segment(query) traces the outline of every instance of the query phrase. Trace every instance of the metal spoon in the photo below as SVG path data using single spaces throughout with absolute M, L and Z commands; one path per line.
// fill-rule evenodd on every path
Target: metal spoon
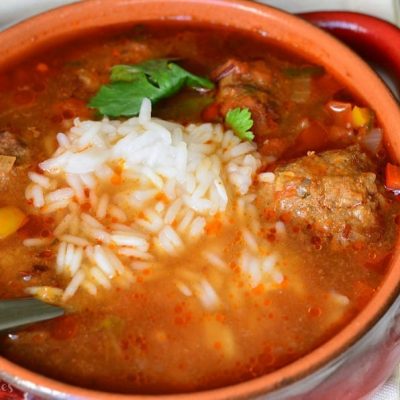
M 5 300 L 0 300 L 0 332 L 10 331 L 33 323 L 47 320 L 64 315 L 64 309 L 60 307 L 49 304 L 35 298 L 19 298 L 21 299 Z

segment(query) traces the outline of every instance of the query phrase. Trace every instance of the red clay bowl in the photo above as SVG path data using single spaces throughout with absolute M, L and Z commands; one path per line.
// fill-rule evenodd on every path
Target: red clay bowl
M 283 46 L 315 62 L 324 66 L 376 112 L 380 124 L 384 129 L 386 143 L 394 160 L 400 161 L 400 111 L 398 105 L 386 87 L 373 71 L 353 52 L 334 38 L 301 19 L 272 8 L 243 1 L 207 0 L 91 0 L 55 10 L 17 25 L 0 34 L 0 67 L 33 51 L 41 45 L 75 35 L 88 29 L 123 23 L 159 19 L 187 19 L 231 26 L 259 33 L 277 41 Z M 388 377 L 400 358 L 400 244 L 399 241 L 385 280 L 373 299 L 353 321 L 332 339 L 301 359 L 271 374 L 240 384 L 215 390 L 186 395 L 160 396 L 166 399 L 234 399 L 253 398 L 267 394 L 267 399 L 361 399 L 380 385 Z M 135 399 L 152 399 L 152 396 L 129 396 L 93 391 L 71 386 L 42 376 L 0 358 L 0 374 L 2 378 L 22 389 L 50 398 Z M 390 39 L 395 50 L 400 48 L 400 36 L 394 27 Z

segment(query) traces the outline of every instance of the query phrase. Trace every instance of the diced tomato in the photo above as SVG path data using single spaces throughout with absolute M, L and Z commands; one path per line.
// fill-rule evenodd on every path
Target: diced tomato
M 327 132 L 325 128 L 319 122 L 313 121 L 301 132 L 297 138 L 295 148 L 297 154 L 301 154 L 307 151 L 318 151 L 322 150 L 326 148 L 329 142 L 329 137 Z
M 262 145 L 260 149 L 260 152 L 264 155 L 269 156 L 273 156 L 278 158 L 282 157 L 281 156 L 288 148 L 292 143 L 291 142 L 288 138 L 272 138 L 270 139 L 266 139 Z
M 387 163 L 385 171 L 386 179 L 385 184 L 387 189 L 390 190 L 400 190 L 400 167 L 392 164 L 391 163 Z
M 204 109 L 201 116 L 204 121 L 207 122 L 213 122 L 217 121 L 220 116 L 220 106 L 219 104 L 214 102 L 208 106 Z
M 36 71 L 40 72 L 41 73 L 45 73 L 49 71 L 49 68 L 47 64 L 45 63 L 38 63 L 36 66 Z
M 336 143 L 341 146 L 345 146 L 349 145 L 355 141 L 355 138 L 353 129 L 340 126 L 332 125 L 334 126 L 329 127 L 329 138 L 331 143 Z
M 26 219 L 26 223 L 18 230 L 18 235 L 23 238 L 34 237 L 41 236 L 41 232 L 48 229 L 51 225 L 50 223 L 46 223 L 46 221 L 41 217 L 33 215 L 28 215 Z
M 285 198 L 297 196 L 297 188 L 294 186 L 290 186 L 292 185 L 285 187 L 283 190 L 275 192 L 274 197 L 276 201 L 279 201 Z

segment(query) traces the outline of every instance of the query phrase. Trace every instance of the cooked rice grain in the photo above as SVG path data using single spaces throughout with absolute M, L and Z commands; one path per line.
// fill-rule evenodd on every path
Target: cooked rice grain
M 26 189 L 26 197 L 41 214 L 53 214 L 56 224 L 54 231 L 57 249 L 56 272 L 70 279 L 63 296 L 64 301 L 70 298 L 81 286 L 92 295 L 98 294 L 97 285 L 109 289 L 113 282 L 133 282 L 132 274 L 151 265 L 163 252 L 172 257 L 205 234 L 206 223 L 215 215 L 237 210 L 246 218 L 250 213 L 253 227 L 257 228 L 258 218 L 253 204 L 254 196 L 249 191 L 260 165 L 260 159 L 254 143 L 241 141 L 232 131 L 224 131 L 221 124 L 192 124 L 185 126 L 151 117 L 151 102 L 146 98 L 142 104 L 139 116 L 125 121 L 81 121 L 77 118 L 69 132 L 57 134 L 58 148 L 51 158 L 39 164 L 44 173 L 29 172 L 30 183 Z M 206 309 L 215 309 L 220 303 L 219 296 L 211 284 L 200 275 L 189 285 L 181 281 L 176 287 L 186 296 L 196 294 Z M 272 261 L 251 258 L 249 265 L 243 265 L 243 271 L 251 274 L 253 282 L 268 271 L 274 281 L 281 279 Z M 243 233 L 247 248 L 255 254 L 258 248 L 255 229 L 251 228 Z M 226 261 L 211 252 L 203 254 L 211 266 L 227 271 Z M 27 246 L 39 245 L 43 239 L 29 238 L 24 241 Z M 270 181 L 273 177 L 266 172 L 257 176 L 260 181 Z

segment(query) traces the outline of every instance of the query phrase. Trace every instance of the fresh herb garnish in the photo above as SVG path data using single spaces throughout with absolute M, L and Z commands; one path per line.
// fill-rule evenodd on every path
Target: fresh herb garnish
M 245 140 L 252 141 L 254 138 L 254 134 L 249 130 L 252 128 L 253 124 L 251 113 L 248 108 L 241 108 L 237 107 L 228 111 L 225 117 L 225 122 L 234 132 L 240 139 Z
M 135 65 L 117 65 L 112 68 L 110 84 L 102 86 L 98 92 L 89 102 L 89 106 L 97 109 L 101 114 L 113 117 L 124 116 L 133 116 L 138 115 L 143 98 L 149 98 L 153 105 L 160 100 L 171 96 L 178 92 L 182 87 L 187 86 L 195 88 L 202 88 L 211 89 L 215 86 L 210 80 L 190 73 L 178 65 L 166 59 L 161 59 L 157 60 L 151 60 Z

